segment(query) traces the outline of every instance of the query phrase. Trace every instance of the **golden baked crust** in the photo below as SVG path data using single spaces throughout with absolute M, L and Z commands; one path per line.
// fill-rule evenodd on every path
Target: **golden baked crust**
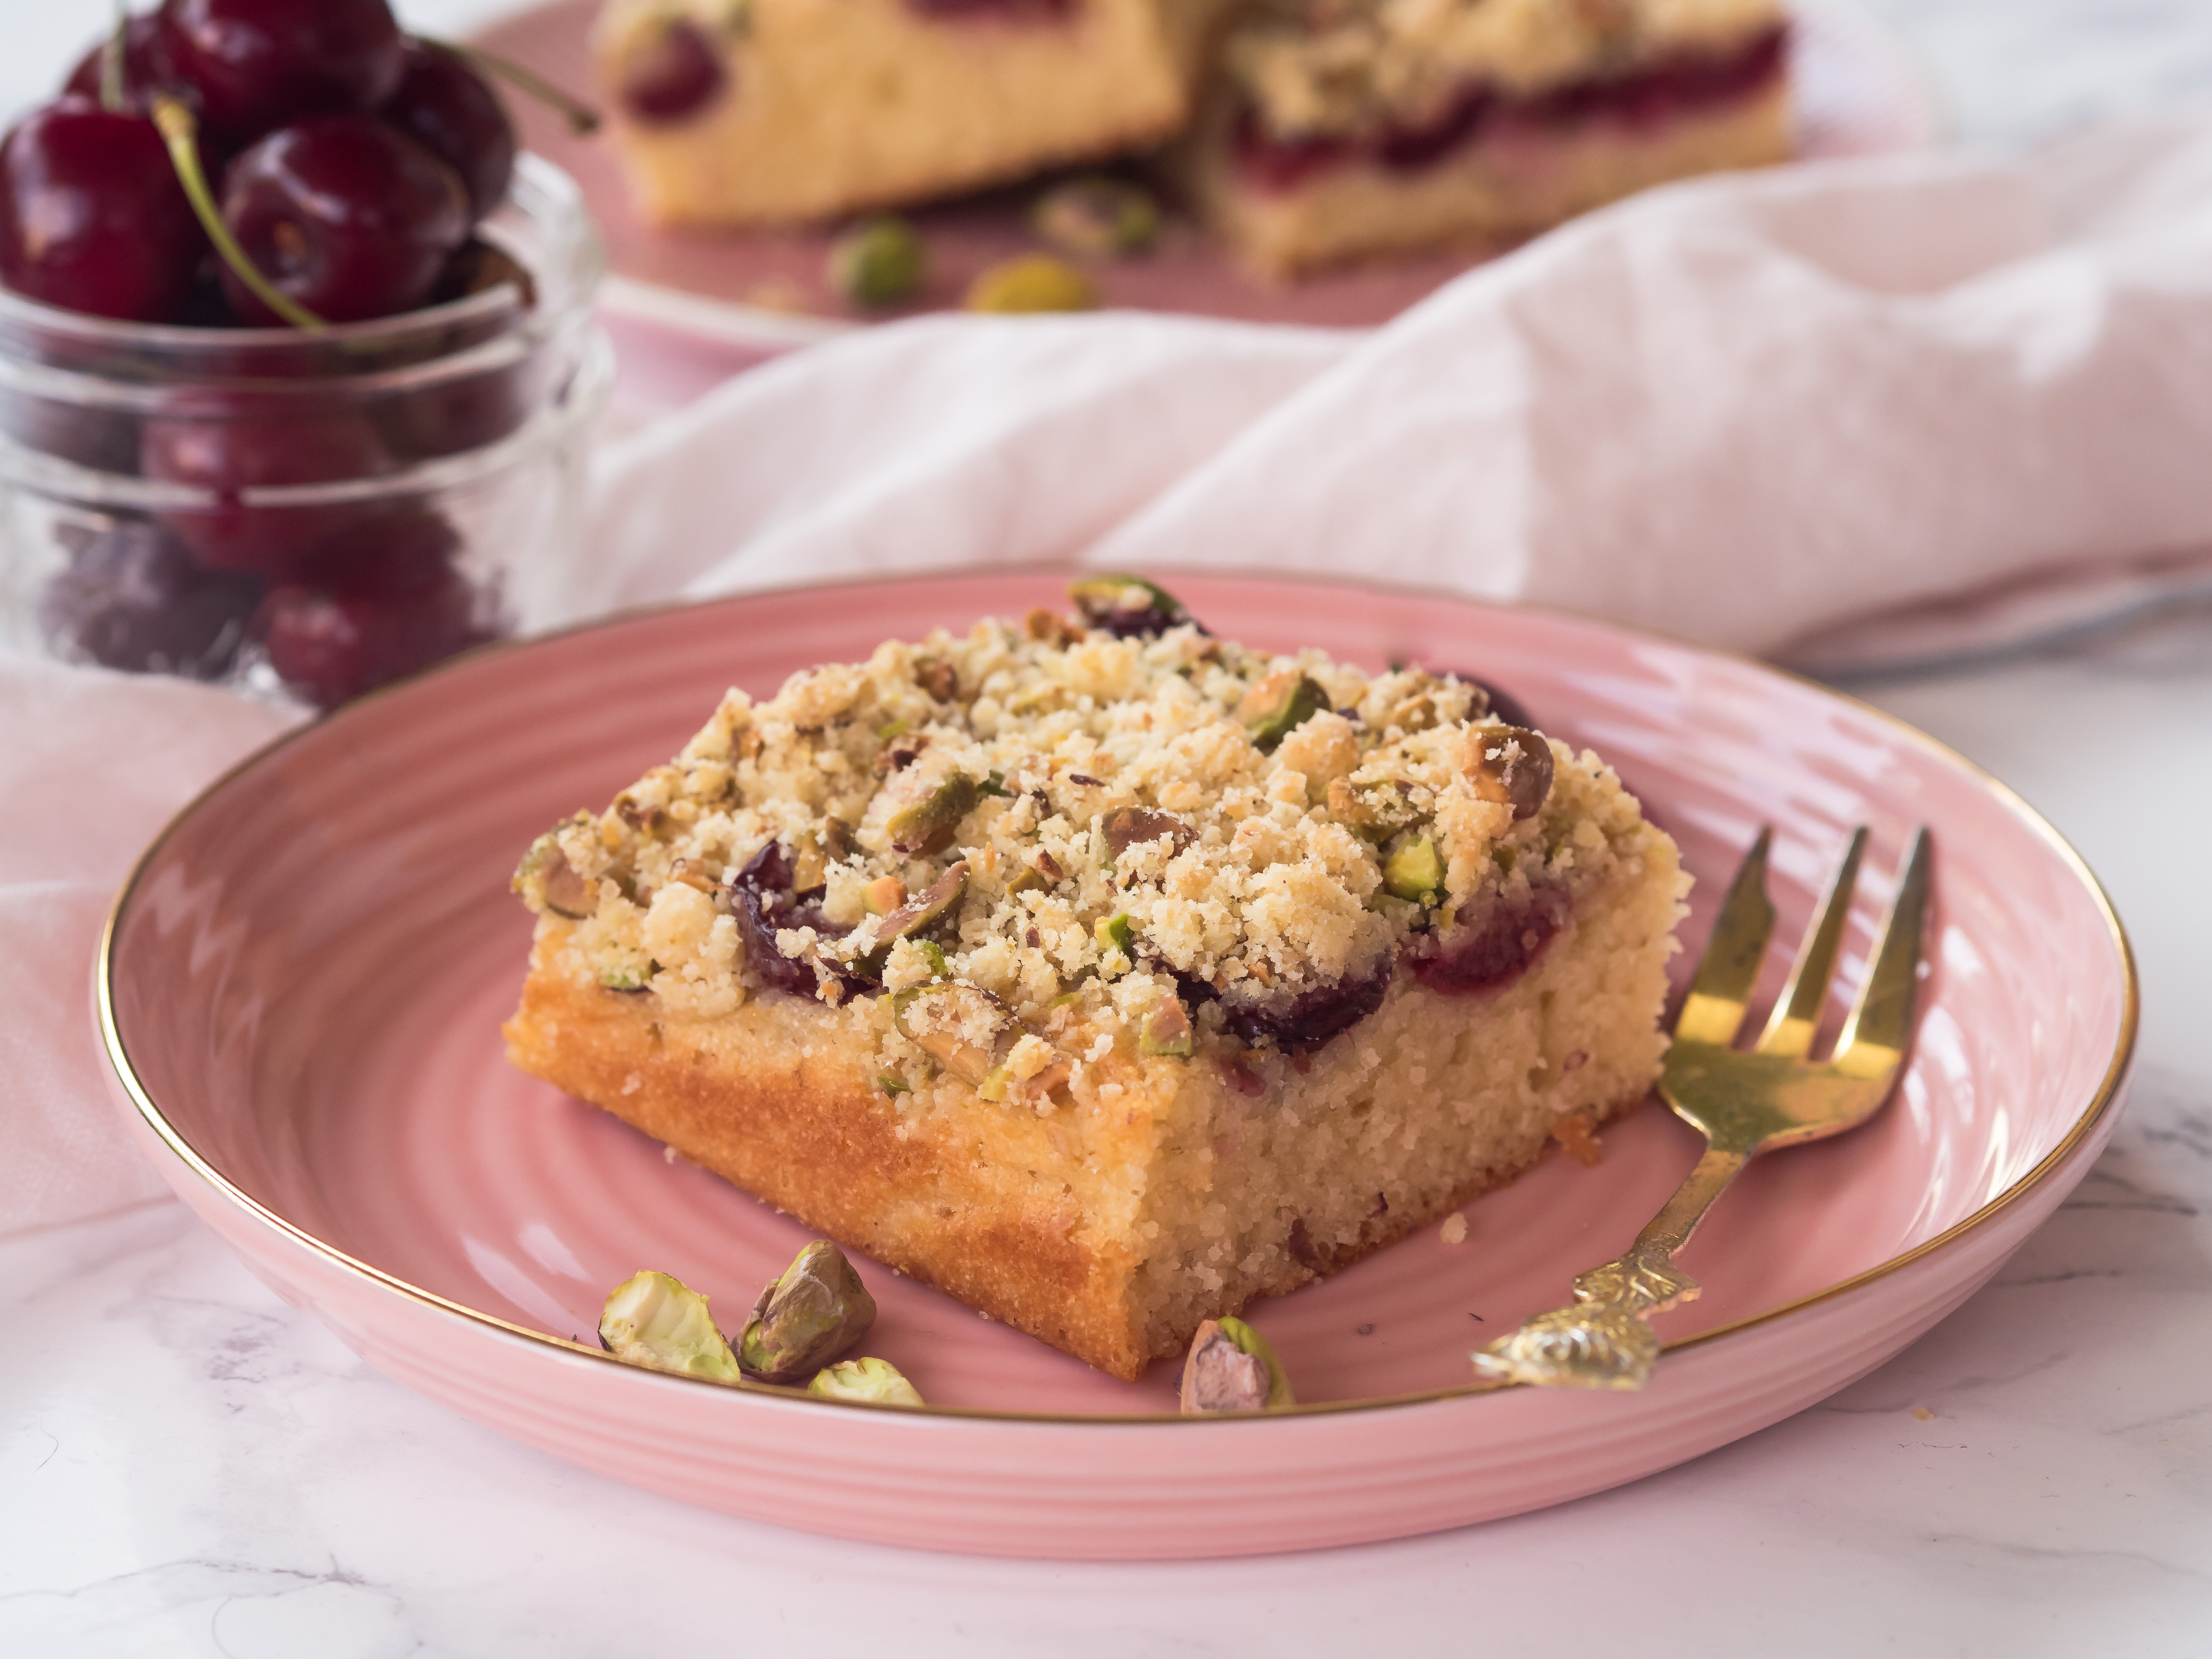
M 1018 1154 L 982 1164 L 946 1129 L 902 1133 L 902 1121 L 866 1066 L 866 1051 L 816 1042 L 816 1054 L 799 1053 L 817 1010 L 799 999 L 758 998 L 711 1025 L 661 1020 L 647 1000 L 569 981 L 544 969 L 535 959 L 517 1012 L 503 1029 L 513 1064 L 672 1146 L 680 1155 L 872 1257 L 1115 1376 L 1133 1380 L 1149 1358 L 1133 1328 L 1127 1295 L 1134 1264 L 1125 1247 L 1084 1240 L 1081 1212 L 1064 1189 L 1018 1167 Z M 1051 1163 L 1042 1121 L 1006 1119 L 1000 1131 L 1031 1141 L 1032 1162 Z

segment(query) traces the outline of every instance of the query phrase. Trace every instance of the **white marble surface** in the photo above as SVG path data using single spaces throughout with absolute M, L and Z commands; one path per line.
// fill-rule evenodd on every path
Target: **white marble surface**
M 2146 986 L 2142 1071 L 2134 1105 L 2089 1181 L 1989 1287 L 1899 1359 L 1821 1407 L 1673 1472 L 1553 1511 L 1435 1537 L 1278 1560 L 1092 1567 L 971 1560 L 832 1542 L 692 1510 L 580 1472 L 453 1416 L 371 1372 L 313 1322 L 287 1310 L 172 1202 L 0 1243 L 0 1654 L 231 1656 L 575 1655 L 750 1648 L 868 1653 L 1212 1655 L 1463 1651 L 1504 1644 L 1629 1647 L 1664 1654 L 2203 1655 L 2212 1648 L 2212 1054 L 2201 1018 L 2212 1000 L 2212 869 L 2200 852 L 2212 767 L 2212 616 L 2179 616 L 2088 649 L 1954 678 L 1861 689 L 1994 769 L 2051 815 L 2103 874 L 2133 932 Z M 2212 92 L 2212 6 L 2110 0 L 1882 0 L 1881 9 L 1923 52 L 1965 136 L 2004 143 L 2094 116 Z M 31 97 L 96 27 L 102 0 L 10 8 L 0 109 Z M 404 7 L 433 25 L 492 6 Z

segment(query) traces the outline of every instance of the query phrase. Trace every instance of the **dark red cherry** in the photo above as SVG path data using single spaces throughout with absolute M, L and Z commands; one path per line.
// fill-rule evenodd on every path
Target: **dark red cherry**
M 258 579 L 210 571 L 198 565 L 180 541 L 154 523 L 125 520 L 96 531 L 63 532 L 76 544 L 70 565 L 53 578 L 40 599 L 40 620 L 58 654 L 129 671 L 164 672 L 204 679 L 219 678 L 231 668 L 262 592 Z
M 384 120 L 409 135 L 456 170 L 467 191 L 472 220 L 481 220 L 501 204 L 511 181 L 517 144 L 514 131 L 498 97 L 484 79 L 459 54 L 444 46 L 410 38 L 404 44 L 404 72 L 397 89 L 377 112 Z
M 422 145 L 369 115 L 349 114 L 311 118 L 270 134 L 244 151 L 231 163 L 223 185 L 222 215 L 251 261 L 273 285 L 328 322 L 359 320 L 411 310 L 428 299 L 448 258 L 466 238 L 470 222 L 466 192 L 456 173 Z M 229 271 L 224 283 L 234 309 L 248 323 L 275 324 L 278 319 Z
M 57 307 L 124 320 L 166 322 L 181 310 L 206 241 L 175 176 L 163 141 L 149 120 L 70 96 L 29 113 L 0 143 L 0 281 L 19 293 Z
M 159 18 L 151 13 L 129 17 L 125 25 L 123 73 L 124 101 L 132 113 L 147 114 L 153 94 L 173 83 L 162 46 Z M 65 91 L 99 103 L 102 99 L 103 65 L 107 43 L 104 38 L 81 59 L 66 82 Z
M 441 660 L 489 636 L 474 620 L 475 594 L 465 579 L 449 566 L 441 565 L 427 574 L 410 573 L 322 586 L 286 585 L 267 594 L 252 624 L 275 671 L 294 693 L 323 708 L 331 708 Z
M 176 82 L 195 95 L 204 123 L 238 142 L 248 141 L 298 116 L 372 109 L 391 95 L 404 71 L 401 35 L 386 0 L 165 0 L 159 12 L 160 45 Z
M 147 420 L 140 439 L 140 469 L 148 478 L 208 490 L 216 498 L 206 507 L 171 510 L 164 518 L 204 562 L 215 568 L 276 575 L 290 574 L 321 544 L 374 510 L 346 501 L 273 505 L 242 499 L 246 490 L 374 477 L 392 471 L 393 460 L 373 424 L 363 416 L 348 412 L 299 413 L 275 398 L 258 408 L 232 408 L 210 393 L 204 407 Z
M 626 112 L 641 125 L 667 125 L 685 119 L 710 103 L 725 85 L 726 71 L 720 58 L 706 33 L 693 21 L 678 18 L 666 21 L 653 38 L 635 53 L 622 72 L 618 97 Z

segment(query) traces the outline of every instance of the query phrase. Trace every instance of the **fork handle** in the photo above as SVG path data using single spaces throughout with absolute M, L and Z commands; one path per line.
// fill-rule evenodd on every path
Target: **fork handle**
M 1650 1251 L 1670 1256 L 1686 1246 L 1711 1206 L 1749 1161 L 1749 1152 L 1710 1143 L 1687 1176 L 1658 1213 L 1638 1234 L 1631 1252 Z
M 1576 1277 L 1573 1304 L 1538 1316 L 1472 1356 L 1478 1378 L 1493 1382 L 1636 1390 L 1648 1384 L 1662 1345 L 1650 1316 L 1697 1297 L 1700 1287 L 1673 1261 L 1723 1191 L 1750 1160 L 1747 1151 L 1710 1144 L 1686 1179 L 1622 1256 Z

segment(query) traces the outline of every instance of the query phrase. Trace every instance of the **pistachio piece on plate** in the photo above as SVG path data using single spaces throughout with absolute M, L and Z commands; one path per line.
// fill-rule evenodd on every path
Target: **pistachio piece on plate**
M 1249 690 L 1236 711 L 1254 744 L 1263 753 L 1272 753 L 1289 733 L 1313 715 L 1330 707 L 1327 692 L 1316 681 L 1295 670 L 1286 670 L 1267 675 Z
M 743 1370 L 770 1382 L 795 1382 L 811 1375 L 852 1346 L 872 1324 L 878 1309 L 856 1272 L 835 1243 L 820 1239 L 805 1246 L 782 1275 L 763 1291 L 735 1347 Z
M 651 1369 L 728 1383 L 741 1380 L 738 1362 L 711 1318 L 707 1298 L 668 1274 L 647 1269 L 635 1275 L 611 1293 L 603 1308 L 598 1332 L 604 1347 L 620 1359 Z
M 1402 842 L 1384 862 L 1383 884 L 1388 892 L 1399 898 L 1417 902 L 1442 890 L 1445 878 L 1445 867 L 1433 839 L 1425 836 Z
M 1549 743 L 1540 732 L 1519 726 L 1475 726 L 1468 732 L 1464 753 L 1464 770 L 1477 795 L 1493 803 L 1510 805 L 1516 822 L 1532 817 L 1541 810 L 1553 780 L 1554 763 Z
M 808 1395 L 834 1400 L 918 1407 L 925 1403 L 915 1387 L 889 1362 L 871 1356 L 837 1363 L 817 1372 L 807 1387 Z
M 832 289 L 847 301 L 867 308 L 887 307 L 913 297 L 926 277 L 927 250 L 921 237 L 910 222 L 886 215 L 854 225 L 833 242 L 828 258 L 828 276 Z
M 1031 225 L 1037 236 L 1061 252 L 1081 258 L 1113 258 L 1143 251 L 1152 244 L 1158 229 L 1159 210 L 1152 196 L 1137 185 L 1096 174 L 1069 179 L 1044 192 L 1032 210 Z
M 1069 312 L 1092 309 L 1099 303 L 1096 288 L 1087 276 L 1062 260 L 1045 254 L 1027 254 L 998 264 L 979 273 L 968 289 L 965 307 L 974 312 L 1004 313 Z
M 1181 1409 L 1186 1414 L 1205 1414 L 1277 1409 L 1296 1403 L 1286 1374 L 1269 1343 L 1254 1329 L 1239 1319 L 1227 1317 L 1205 1322 L 1198 1328 L 1188 1354 L 1181 1383 Z

